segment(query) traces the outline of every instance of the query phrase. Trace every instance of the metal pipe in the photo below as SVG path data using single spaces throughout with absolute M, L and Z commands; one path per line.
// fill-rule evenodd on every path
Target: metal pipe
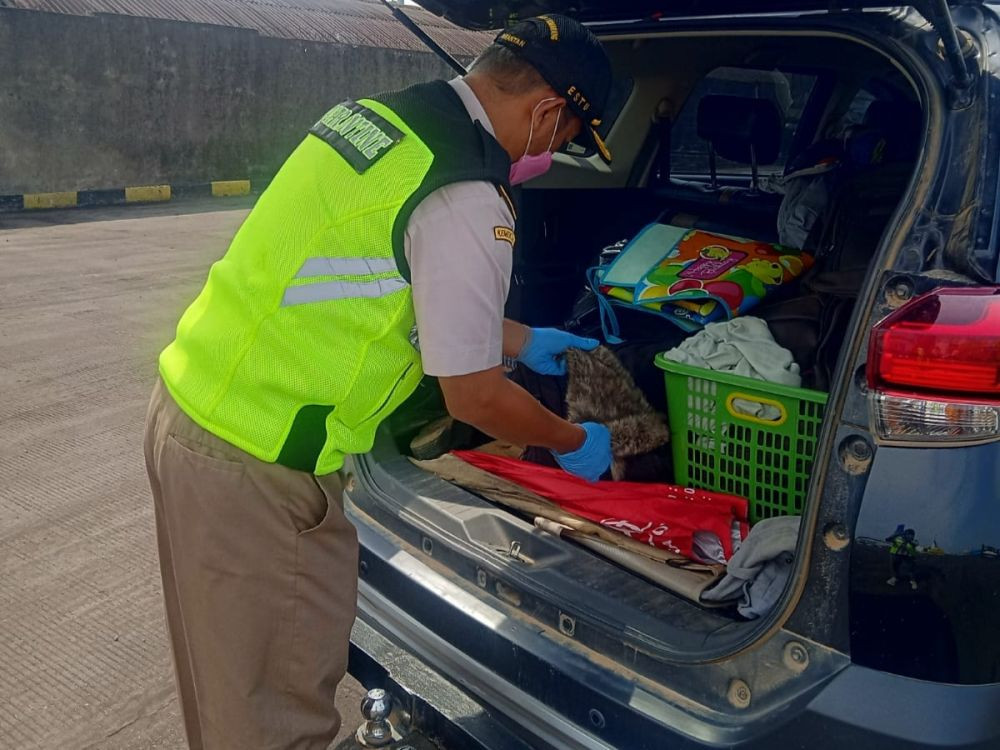
M 387 0 L 382 0 L 383 4 L 387 7 L 396 19 L 406 27 L 445 62 L 463 76 L 468 72 L 465 67 L 446 51 L 401 10 L 399 6 Z
M 945 53 L 953 69 L 956 84 L 964 90 L 972 84 L 972 77 L 969 72 L 958 38 L 957 31 L 951 16 L 948 0 L 929 0 L 931 16 L 929 20 L 936 28 L 941 38 Z

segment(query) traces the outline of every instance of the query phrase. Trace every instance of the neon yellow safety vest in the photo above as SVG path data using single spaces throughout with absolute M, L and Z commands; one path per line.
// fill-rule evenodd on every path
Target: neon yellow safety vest
M 916 552 L 916 544 L 902 535 L 898 535 L 893 538 L 890 547 L 890 554 L 895 555 L 914 556 Z
M 264 461 L 324 475 L 341 468 L 344 455 L 371 450 L 377 425 L 412 393 L 423 375 L 414 339 L 415 319 L 402 240 L 414 207 L 433 190 L 459 180 L 489 180 L 507 196 L 510 159 L 492 136 L 471 119 L 452 86 L 439 81 L 334 107 L 314 127 L 281 168 L 239 230 L 224 257 L 211 267 L 206 285 L 179 321 L 175 340 L 160 354 L 160 374 L 177 404 L 203 428 Z

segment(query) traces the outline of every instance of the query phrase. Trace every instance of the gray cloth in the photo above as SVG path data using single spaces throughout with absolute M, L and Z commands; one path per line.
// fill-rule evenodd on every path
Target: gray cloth
M 806 249 L 811 231 L 828 204 L 830 199 L 831 184 L 830 165 L 822 165 L 810 169 L 802 170 L 784 178 L 783 190 L 785 194 L 779 208 L 777 223 L 779 242 L 785 246 L 800 249 Z
M 677 362 L 796 387 L 802 385 L 798 365 L 794 362 L 791 352 L 777 344 L 764 321 L 755 317 L 739 317 L 732 320 L 708 324 L 700 331 L 666 353 L 665 357 Z
M 684 364 L 796 387 L 801 385 L 799 367 L 788 350 L 776 344 L 765 321 L 754 317 L 739 317 L 729 321 L 708 324 L 701 330 L 664 355 L 668 359 Z M 735 399 L 732 406 L 736 411 L 767 420 L 778 420 L 782 415 L 776 407 L 751 400 Z
M 726 574 L 716 585 L 702 593 L 701 600 L 706 603 L 736 602 L 739 613 L 749 619 L 755 619 L 769 613 L 782 593 L 791 573 L 798 535 L 800 516 L 783 516 L 761 520 L 755 525 L 728 563 Z

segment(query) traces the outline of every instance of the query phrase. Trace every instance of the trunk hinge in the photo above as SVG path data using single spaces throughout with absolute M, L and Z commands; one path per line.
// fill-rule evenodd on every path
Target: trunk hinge
M 914 5 L 918 11 L 931 25 L 939 35 L 945 56 L 949 62 L 953 72 L 953 85 L 960 93 L 966 91 L 971 87 L 973 80 L 958 32 L 951 14 L 948 0 L 921 0 Z
M 445 50 L 424 31 L 408 16 L 403 12 L 398 4 L 389 0 L 382 0 L 383 4 L 388 8 L 395 18 L 409 30 L 440 58 L 460 74 L 464 76 L 468 71 L 463 65 Z

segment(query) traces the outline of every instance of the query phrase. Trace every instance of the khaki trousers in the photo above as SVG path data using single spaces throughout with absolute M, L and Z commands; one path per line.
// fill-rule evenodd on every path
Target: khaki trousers
M 358 549 L 356 531 L 343 514 L 341 478 L 337 473 L 320 477 L 260 461 L 199 427 L 179 409 L 161 382 L 156 383 L 146 422 L 145 457 L 152 491 L 167 620 L 186 735 L 191 749 L 273 750 L 326 748 L 339 729 L 340 717 L 334 706 L 335 689 L 346 671 L 349 637 L 356 610 Z

